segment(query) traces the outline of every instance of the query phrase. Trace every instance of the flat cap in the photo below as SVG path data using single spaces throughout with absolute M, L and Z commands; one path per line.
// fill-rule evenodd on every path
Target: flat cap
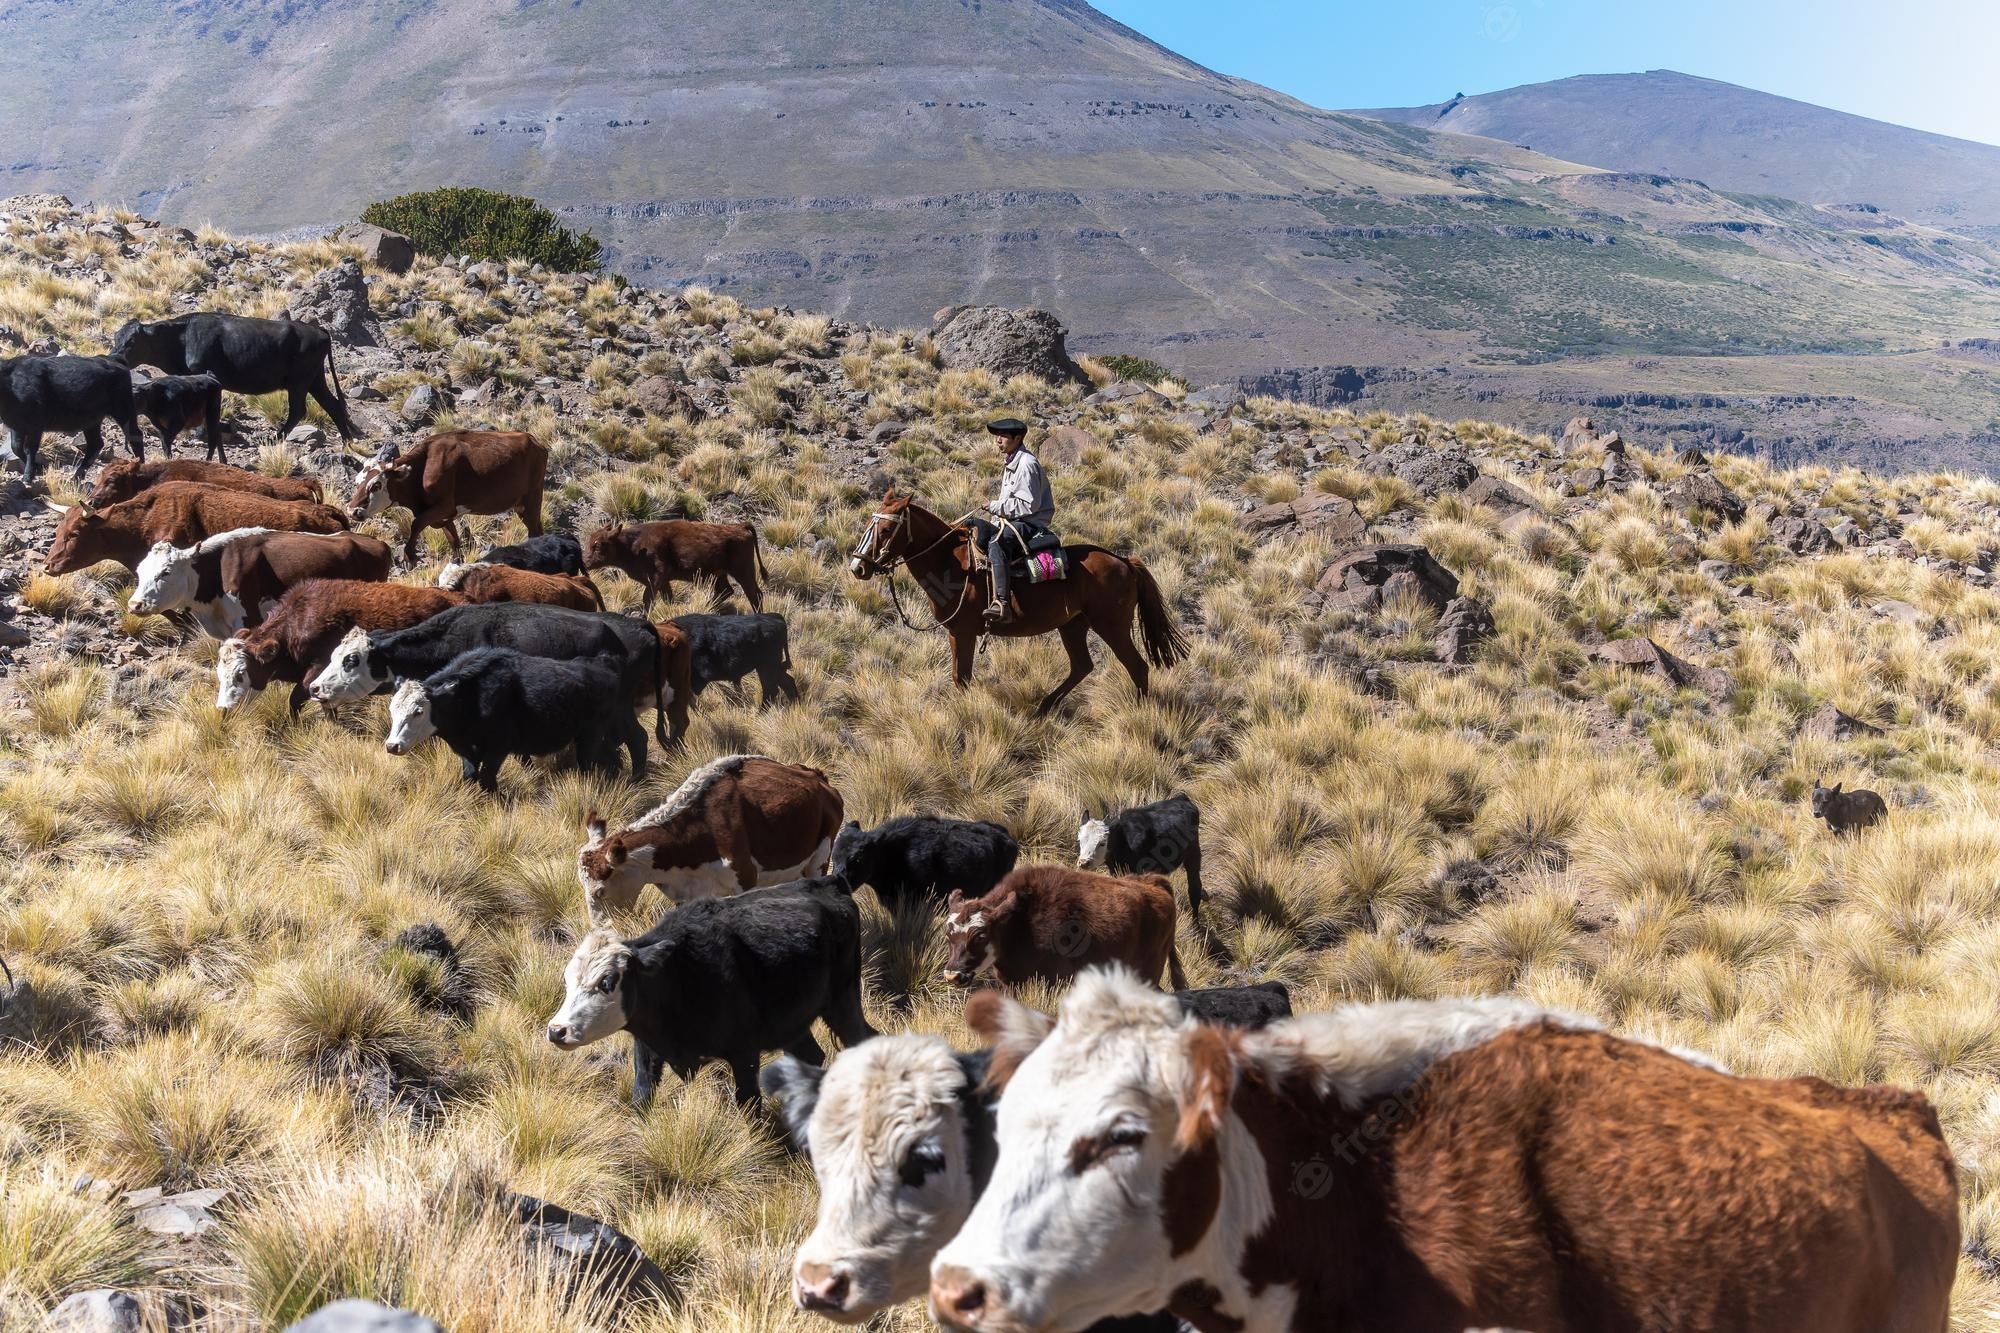
M 1012 435 L 1025 435 L 1030 427 L 1024 422 L 1016 418 L 1009 417 L 998 419 L 990 422 L 987 428 L 990 433 L 1003 436 Z

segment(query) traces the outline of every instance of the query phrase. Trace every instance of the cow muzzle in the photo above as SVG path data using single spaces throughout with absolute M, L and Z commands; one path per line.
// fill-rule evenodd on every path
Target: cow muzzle
M 410 748 L 407 742 L 392 739 L 385 742 L 386 749 L 391 755 L 401 756 L 407 754 Z
M 801 1261 L 794 1275 L 793 1294 L 797 1307 L 803 1311 L 836 1317 L 846 1309 L 853 1287 L 849 1273 L 840 1266 Z
M 576 1040 L 568 1025 L 557 1023 L 549 1023 L 547 1030 L 548 1040 L 557 1047 L 566 1050 L 576 1049 L 581 1043 Z

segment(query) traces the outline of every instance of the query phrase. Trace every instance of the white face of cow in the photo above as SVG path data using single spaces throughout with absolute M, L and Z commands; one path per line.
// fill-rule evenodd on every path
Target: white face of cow
M 328 663 L 316 678 L 309 691 L 313 698 L 325 704 L 365 698 L 385 683 L 370 667 L 367 631 L 357 626 L 349 631 L 335 647 Z
M 357 476 L 356 487 L 351 504 L 352 517 L 357 520 L 374 517 L 388 507 L 389 499 L 386 486 L 386 473 L 382 466 L 371 462 L 365 466 Z
M 608 1037 L 626 1027 L 622 987 L 626 972 L 635 956 L 612 931 L 599 929 L 588 933 L 579 943 L 564 972 L 565 998 L 547 1026 L 549 1041 L 564 1049 L 573 1049 Z
M 218 685 L 216 705 L 219 709 L 229 710 L 238 707 L 254 692 L 249 679 L 248 656 L 241 640 L 230 639 L 222 642 L 219 648 L 216 666 Z
M 932 1270 L 931 1313 L 946 1327 L 993 1333 L 1073 1333 L 1104 1317 L 1161 1309 L 1216 1242 L 1212 1216 L 1198 1216 L 1178 1258 L 1170 1231 L 1170 1203 L 1190 1191 L 1169 1190 L 1171 1172 L 1206 1169 L 1219 1173 L 1221 1191 L 1260 1188 L 1262 1165 L 1245 1133 L 1223 1137 L 1221 1122 L 1229 1117 L 1227 1088 L 1200 1086 L 1207 1063 L 1190 1057 L 1194 1043 L 1223 1040 L 1194 1026 L 1174 1001 L 1121 972 L 1087 972 L 1065 1003 L 1056 1029 L 1017 1065 L 997 1111 L 999 1154 L 994 1177 L 958 1235 L 940 1252 Z M 1263 1221 L 1244 1215 L 1238 1243 L 1269 1220 L 1267 1184 Z M 995 1062 L 1019 1058 L 1003 1037 Z
M 406 754 L 417 745 L 436 734 L 432 698 L 420 681 L 406 680 L 397 689 L 392 697 L 390 708 L 390 726 L 386 741 L 387 752 L 396 755 Z
M 767 1083 L 796 1139 L 808 1150 L 821 1192 L 817 1225 L 798 1250 L 794 1267 L 794 1299 L 800 1307 L 841 1323 L 862 1323 L 889 1306 L 922 1295 L 928 1287 L 931 1259 L 963 1223 L 974 1201 L 968 1134 L 959 1099 L 966 1077 L 946 1043 L 934 1036 L 877 1037 L 839 1054 L 825 1072 L 783 1058 L 767 1072 Z
M 179 548 L 168 542 L 159 542 L 154 545 L 137 567 L 135 588 L 128 607 L 135 614 L 158 614 L 192 605 L 198 590 L 198 579 L 195 567 L 196 547 Z
M 1105 821 L 1093 819 L 1082 822 L 1078 834 L 1078 868 L 1101 871 L 1105 869 L 1108 846 L 1108 827 Z

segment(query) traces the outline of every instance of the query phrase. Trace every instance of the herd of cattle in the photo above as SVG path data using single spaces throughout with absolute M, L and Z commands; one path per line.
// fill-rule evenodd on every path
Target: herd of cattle
M 591 926 L 570 957 L 548 1040 L 567 1050 L 628 1033 L 635 1105 L 646 1105 L 668 1066 L 684 1079 L 720 1060 L 746 1106 L 766 1093 L 821 1182 L 819 1216 L 793 1267 L 797 1305 L 846 1324 L 927 1293 L 936 1320 L 960 1330 L 1436 1330 L 1945 1330 L 1960 1233 L 1954 1165 L 1930 1105 L 1915 1092 L 1733 1077 L 1702 1058 L 1608 1035 L 1587 1021 L 1509 998 L 1365 1004 L 1296 1017 L 1283 985 L 1186 989 L 1171 873 L 1184 873 L 1189 915 L 1201 929 L 1201 814 L 1186 795 L 1081 821 L 1075 865 L 1021 865 L 1019 844 L 1001 825 L 907 814 L 863 830 L 823 772 L 757 755 L 732 755 L 698 766 L 662 805 L 620 828 L 589 812 L 576 868 Z M 649 739 L 634 714 L 651 708 L 655 742 L 677 745 L 703 687 L 758 675 L 763 701 L 797 697 L 784 618 L 762 612 L 758 536 L 751 526 L 674 520 L 606 527 L 579 539 L 541 531 L 547 449 L 523 432 L 448 431 L 369 459 L 344 510 L 327 504 L 317 480 L 265 477 L 221 462 L 219 393 L 286 391 L 293 425 L 311 398 L 352 438 L 325 334 L 309 324 L 198 314 L 119 330 L 112 358 L 26 357 L 0 361 L 0 412 L 32 476 L 44 432 L 81 431 L 87 469 L 107 418 L 121 425 L 136 457 L 103 468 L 87 502 L 65 513 L 46 556 L 52 574 L 115 560 L 135 573 L 134 612 L 185 616 L 218 640 L 218 707 L 286 683 L 293 712 L 388 694 L 391 753 L 440 736 L 488 792 L 507 757 L 573 752 L 582 766 L 644 773 Z M 864 1014 L 860 888 L 890 909 L 942 915 L 948 981 L 974 988 L 966 1016 L 989 1049 L 963 1053 L 931 1035 L 879 1035 Z M 396 553 L 349 526 L 394 505 L 410 511 L 409 564 L 426 528 L 442 529 L 453 558 L 433 587 L 390 582 Z M 649 619 L 653 601 L 689 579 L 742 590 L 752 613 Z M 530 537 L 465 561 L 457 518 L 518 513 Z M 1840 830 L 1880 818 L 1880 798 L 1815 786 L 1814 811 Z M 211 461 L 143 459 L 137 416 L 163 435 L 201 429 Z M 609 926 L 650 884 L 678 905 L 635 939 Z M 645 589 L 639 616 L 609 613 L 590 574 L 620 569 Z M 1031 980 L 1075 983 L 1054 1018 L 1002 996 Z M 844 1047 L 829 1065 L 812 1029 L 821 1020 Z

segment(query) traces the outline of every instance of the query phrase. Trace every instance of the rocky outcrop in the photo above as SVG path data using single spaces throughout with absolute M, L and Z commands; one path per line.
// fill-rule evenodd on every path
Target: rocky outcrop
M 1747 511 L 1743 500 L 1725 487 L 1709 472 L 1698 471 L 1685 474 L 1669 485 L 1664 493 L 1664 498 L 1669 505 L 1685 513 L 1705 511 L 1727 522 L 1736 522 L 1742 519 Z
M 692 423 L 701 423 L 709 416 L 690 394 L 686 386 L 665 375 L 654 374 L 642 377 L 632 384 L 628 392 L 628 403 L 634 410 L 664 418 L 679 414 Z
M 1787 516 L 1774 519 L 1768 526 L 1771 539 L 1793 553 L 1801 555 L 1826 553 L 1835 545 L 1834 535 L 1824 526 L 1808 518 Z
M 343 227 L 336 235 L 336 240 L 359 246 L 363 261 L 399 275 L 408 272 L 415 262 L 416 250 L 413 242 L 406 236 L 375 225 L 356 222 Z
M 1440 618 L 1434 643 L 1436 655 L 1440 662 L 1451 665 L 1469 664 L 1478 646 L 1492 637 L 1496 627 L 1491 611 L 1483 602 L 1468 596 L 1457 596 L 1449 602 Z
M 1328 566 L 1314 587 L 1326 610 L 1372 612 L 1400 596 L 1413 596 L 1442 613 L 1458 595 L 1458 579 L 1435 560 L 1424 546 L 1416 544 L 1388 544 L 1358 548 L 1341 555 Z
M 1367 533 L 1367 522 L 1352 502 L 1328 492 L 1315 492 L 1293 501 L 1276 503 L 1255 508 L 1241 515 L 1238 522 L 1247 530 L 1260 536 L 1294 528 L 1311 532 L 1324 532 L 1336 540 L 1345 543 L 1364 539 Z
M 1524 513 L 1541 514 L 1542 508 L 1538 501 L 1522 488 L 1503 478 L 1491 475 L 1481 475 L 1465 487 L 1461 497 L 1469 504 L 1481 506 L 1497 511 L 1503 519 Z
M 1088 379 L 1066 350 L 1066 329 L 1056 316 L 1045 310 L 962 305 L 939 310 L 929 333 L 945 369 L 984 369 L 1002 379 L 1023 374 L 1039 377 L 1051 383 L 1082 382 Z
M 288 309 L 292 317 L 317 324 L 326 329 L 339 344 L 357 347 L 377 347 L 382 341 L 381 330 L 369 303 L 365 277 L 358 263 L 350 258 L 309 278 Z
M 1650 674 L 1676 687 L 1694 688 L 1715 696 L 1726 694 L 1733 684 L 1728 674 L 1720 669 L 1700 667 L 1678 657 L 1647 638 L 1628 638 L 1608 642 L 1589 649 L 1589 655 L 1597 661 Z
M 1395 475 L 1423 497 L 1433 497 L 1451 491 L 1462 491 L 1479 477 L 1477 466 L 1467 452 L 1454 445 L 1436 447 L 1415 438 L 1407 438 L 1385 448 L 1364 463 L 1364 470 L 1377 475 Z

